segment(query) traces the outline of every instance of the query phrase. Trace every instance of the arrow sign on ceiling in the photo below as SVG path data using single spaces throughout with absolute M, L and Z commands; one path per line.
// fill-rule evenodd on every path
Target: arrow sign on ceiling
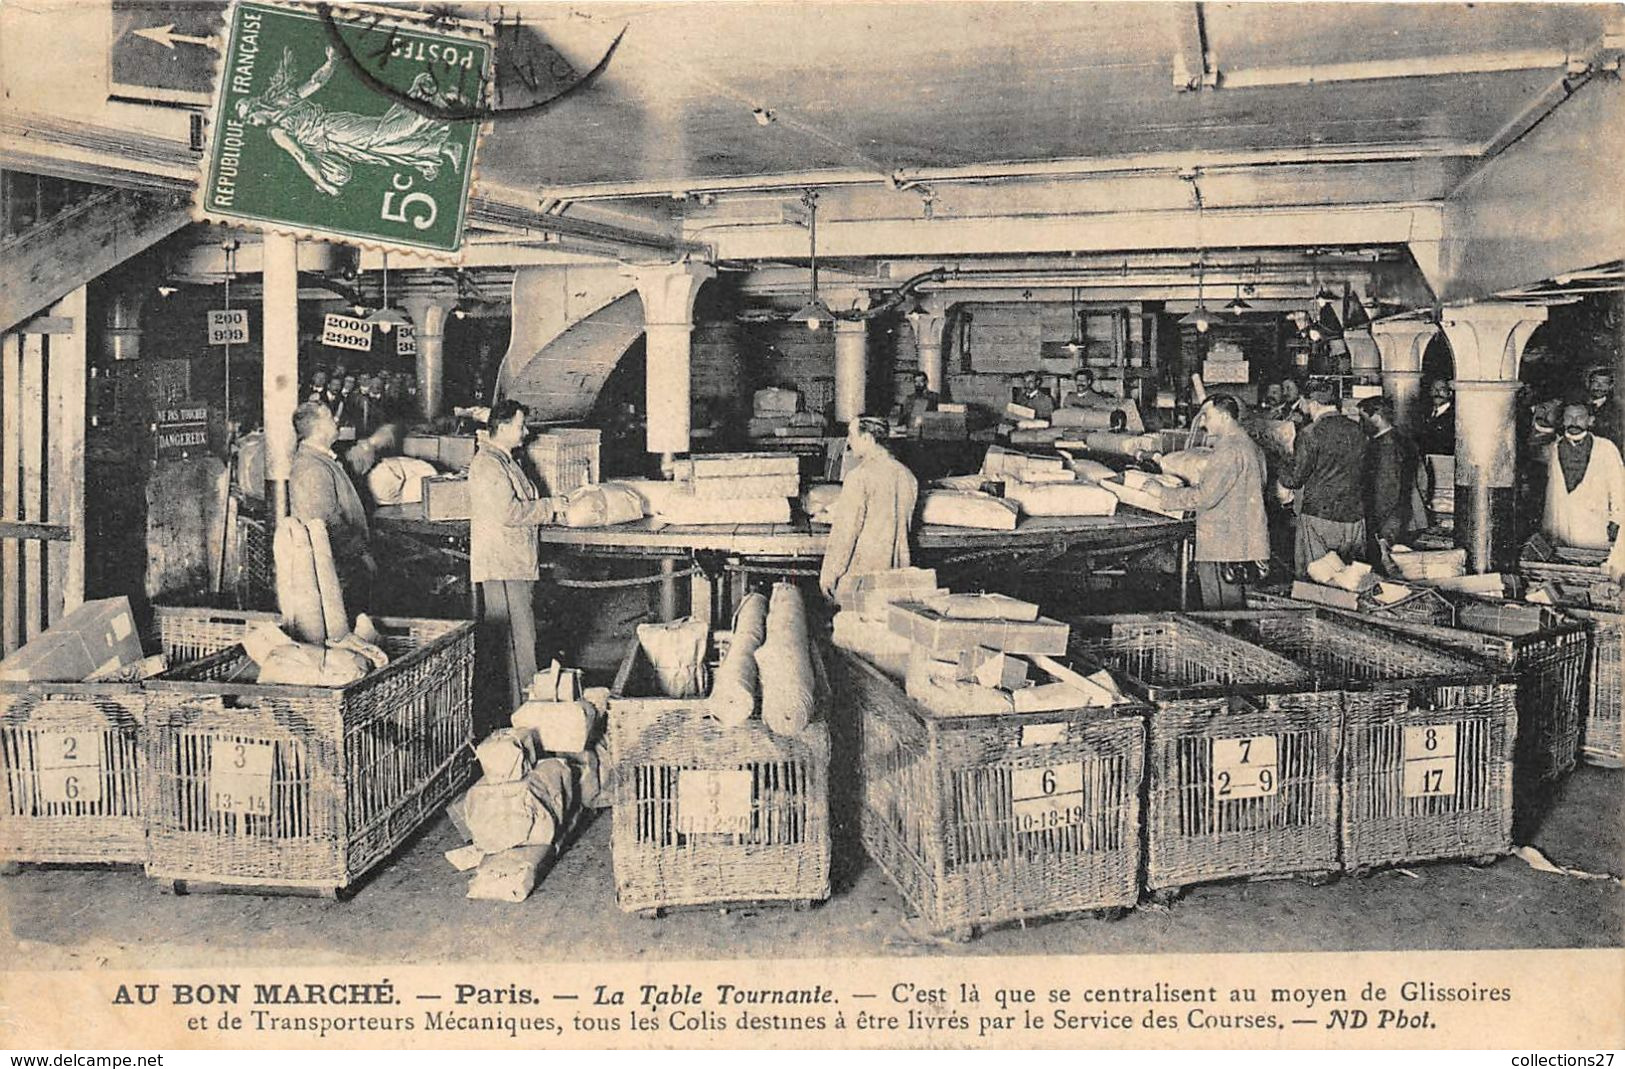
M 197 36 L 174 33 L 174 23 L 162 26 L 137 29 L 130 31 L 135 35 L 160 44 L 173 51 L 177 42 L 199 45 L 217 51 L 221 40 L 216 36 Z

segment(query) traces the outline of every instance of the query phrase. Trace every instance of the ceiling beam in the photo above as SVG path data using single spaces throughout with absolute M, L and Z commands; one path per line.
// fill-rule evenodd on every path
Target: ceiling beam
M 1254 68 L 1249 70 L 1220 70 L 1217 86 L 1222 89 L 1298 86 L 1326 83 L 1415 78 L 1431 78 L 1527 70 L 1564 69 L 1571 58 L 1566 51 L 1552 49 L 1524 50 L 1401 57 L 1383 60 L 1362 60 L 1354 62 Z

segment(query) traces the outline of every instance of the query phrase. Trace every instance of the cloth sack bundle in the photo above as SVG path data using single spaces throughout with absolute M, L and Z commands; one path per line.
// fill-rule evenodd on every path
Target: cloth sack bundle
M 709 635 L 705 620 L 697 618 L 688 618 L 674 622 L 639 624 L 637 630 L 638 642 L 653 668 L 662 696 L 675 698 L 703 696 L 706 692 L 708 684 L 706 657 Z
M 340 639 L 351 630 L 324 520 L 304 520 L 289 515 L 278 522 L 273 538 L 273 558 L 279 611 L 293 637 L 298 641 L 322 645 L 329 639 Z
M 815 673 L 812 665 L 805 606 L 800 590 L 790 583 L 777 583 L 770 598 L 766 626 L 766 640 L 754 651 L 760 684 L 762 719 L 771 731 L 782 735 L 798 735 L 812 720 L 817 701 Z
M 750 593 L 742 600 L 734 618 L 730 646 L 717 670 L 709 704 L 711 715 L 726 726 L 734 727 L 745 723 L 756 712 L 761 688 L 755 653 L 766 639 L 766 627 L 769 608 L 768 598 L 759 593 Z
M 367 474 L 368 488 L 375 502 L 380 505 L 414 504 L 422 501 L 422 479 L 440 474 L 434 465 L 420 458 L 401 456 L 388 456 L 379 460 Z
M 1018 504 L 1022 511 L 1031 516 L 1109 516 L 1115 513 L 1118 501 L 1115 495 L 1097 485 L 1079 483 L 1038 485 L 1020 482 L 1006 484 L 1006 497 Z
M 981 493 L 946 490 L 932 490 L 925 493 L 920 515 L 920 523 L 927 525 L 999 530 L 1014 530 L 1018 521 L 1018 507 L 1012 502 Z
M 477 745 L 475 752 L 486 783 L 508 783 L 522 780 L 533 768 L 539 756 L 538 738 L 534 732 L 526 729 L 508 728 L 494 731 Z
M 534 736 L 539 751 L 551 753 L 577 752 L 589 746 L 600 719 L 599 710 L 585 698 L 572 701 L 527 701 L 514 711 L 509 721 L 515 729 L 520 729 Z
M 553 857 L 554 849 L 550 844 L 517 847 L 488 855 L 481 860 L 466 892 L 467 899 L 516 903 L 523 902 L 532 892 L 544 869 Z
M 388 657 L 382 651 L 352 635 L 331 647 L 297 642 L 273 624 L 262 622 L 249 629 L 243 640 L 244 650 L 257 667 L 256 682 L 265 685 L 343 686 L 365 677 L 375 666 L 382 667 L 369 653 L 375 652 L 385 665 Z
M 474 844 L 490 855 L 522 845 L 551 846 L 557 835 L 559 823 L 549 804 L 546 788 L 534 770 L 521 780 L 503 783 L 481 782 L 470 788 L 464 798 L 460 813 Z
M 611 526 L 642 518 L 644 514 L 643 499 L 635 489 L 613 482 L 580 487 L 565 496 L 561 522 L 566 526 L 574 528 Z

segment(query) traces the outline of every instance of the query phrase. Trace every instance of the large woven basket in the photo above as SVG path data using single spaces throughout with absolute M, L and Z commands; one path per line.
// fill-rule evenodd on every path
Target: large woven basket
M 1356 871 L 1386 864 L 1445 858 L 1496 856 L 1510 851 L 1513 813 L 1513 760 L 1517 726 L 1514 684 L 1504 681 L 1497 667 L 1414 642 L 1373 623 L 1319 611 L 1232 614 L 1235 632 L 1311 667 L 1328 687 L 1342 688 L 1344 725 L 1341 836 L 1343 867 Z
M 618 904 L 627 912 L 654 912 L 670 907 L 766 901 L 809 903 L 826 899 L 830 894 L 829 729 L 820 719 L 795 736 L 774 735 L 758 717 L 728 728 L 709 716 L 708 699 L 648 697 L 658 693 L 646 655 L 634 637 L 610 696 L 609 731 L 614 768 L 611 848 Z M 823 678 L 819 658 L 814 656 L 815 671 Z
M 343 688 L 236 683 L 250 663 L 240 645 L 148 682 L 147 873 L 157 879 L 274 889 L 306 888 L 337 895 L 396 849 L 464 784 L 471 765 L 473 625 L 463 621 L 385 618 L 377 620 L 390 664 Z
M 139 683 L 9 683 L 0 683 L 0 863 L 142 863 L 145 858 L 146 823 L 142 797 L 146 766 L 141 734 L 146 717 L 146 696 Z M 269 614 L 204 609 L 157 607 L 147 648 L 161 651 L 172 664 L 185 664 L 235 644 L 253 623 L 275 618 Z
M 1147 890 L 1166 896 L 1190 884 L 1240 877 L 1330 873 L 1338 869 L 1338 814 L 1341 700 L 1337 692 L 1318 693 L 1314 675 L 1283 657 L 1187 618 L 1163 614 L 1132 617 L 1081 617 L 1073 620 L 1077 656 L 1096 659 L 1151 705 L 1147 766 Z
M 1625 692 L 1621 680 L 1622 649 L 1625 645 L 1625 614 L 1576 609 L 1570 609 L 1570 613 L 1591 627 L 1591 653 L 1587 673 L 1586 715 L 1581 742 L 1581 755 L 1588 763 L 1618 769 L 1622 764 L 1622 715 L 1625 711 Z
M 1140 793 L 1144 763 L 1144 703 L 1126 701 L 1115 707 L 1010 715 L 939 717 L 908 697 L 897 682 L 856 653 L 839 652 L 838 706 L 858 718 L 861 736 L 861 829 L 865 849 L 924 921 L 934 929 L 962 936 L 978 926 L 1041 918 L 1081 911 L 1132 907 L 1139 897 Z

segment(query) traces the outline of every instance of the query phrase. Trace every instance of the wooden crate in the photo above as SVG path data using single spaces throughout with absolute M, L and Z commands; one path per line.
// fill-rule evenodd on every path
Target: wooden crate
M 1159 615 L 1074 618 L 1075 655 L 1102 663 L 1129 690 L 1151 703 L 1147 752 L 1146 888 L 1158 898 L 1171 898 L 1187 885 L 1233 878 L 1332 873 L 1338 868 L 1339 767 L 1342 711 L 1339 694 L 1319 691 L 1311 672 L 1271 652 L 1185 617 Z
M 1625 614 L 1576 609 L 1568 610 L 1591 628 L 1591 649 L 1587 672 L 1586 716 L 1581 741 L 1581 755 L 1588 763 L 1618 769 L 1622 764 L 1622 740 L 1621 719 L 1625 709 L 1625 691 L 1621 682 L 1622 647 L 1625 643 Z
M 390 854 L 463 786 L 472 763 L 473 624 L 463 621 L 387 618 L 376 620 L 391 664 L 343 688 L 236 683 L 250 663 L 239 645 L 149 682 L 146 735 L 148 837 L 146 859 L 147 875 L 179 885 L 193 882 L 269 889 L 306 888 L 337 896 Z
M 830 894 L 830 825 L 828 803 L 830 743 L 827 723 L 817 720 L 797 736 L 776 736 L 757 718 L 729 729 L 708 715 L 708 699 L 651 697 L 658 692 L 647 657 L 634 637 L 611 691 L 609 714 L 614 806 L 611 842 L 617 900 L 622 910 L 652 915 L 669 907 L 769 901 L 809 904 Z
M 978 926 L 1042 918 L 1089 910 L 1119 910 L 1133 906 L 1139 897 L 1140 796 L 1145 754 L 1144 704 L 1127 700 L 1119 706 L 1014 715 L 939 717 L 908 697 L 899 684 L 858 654 L 839 651 L 838 706 L 859 719 L 861 742 L 861 831 L 864 848 L 931 928 L 965 939 Z
M 1523 559 L 1518 562 L 1518 572 L 1530 583 L 1548 583 L 1558 591 L 1560 605 L 1604 612 L 1618 613 L 1625 610 L 1621 600 L 1622 588 L 1620 584 L 1605 577 L 1600 566 L 1558 562 L 1545 562 Z
M 140 863 L 144 861 L 146 828 L 143 789 L 146 778 L 142 731 L 146 716 L 146 696 L 139 683 L 9 683 L 0 683 L 0 863 Z M 254 622 L 276 619 L 272 614 L 161 607 L 154 609 L 153 632 L 146 648 L 162 651 L 174 664 L 187 663 L 235 644 Z
M 1516 686 L 1495 666 L 1412 641 L 1381 625 L 1319 611 L 1232 614 L 1237 632 L 1313 668 L 1325 685 L 1339 688 L 1343 699 L 1343 747 L 1341 840 L 1343 868 L 1360 872 L 1380 865 L 1450 858 L 1489 858 L 1510 852 L 1513 811 L 1513 769 L 1517 727 Z
M 540 481 L 540 489 L 544 496 L 562 496 L 582 486 L 599 483 L 602 431 L 588 428 L 557 428 L 538 435 L 527 444 L 526 451 Z

